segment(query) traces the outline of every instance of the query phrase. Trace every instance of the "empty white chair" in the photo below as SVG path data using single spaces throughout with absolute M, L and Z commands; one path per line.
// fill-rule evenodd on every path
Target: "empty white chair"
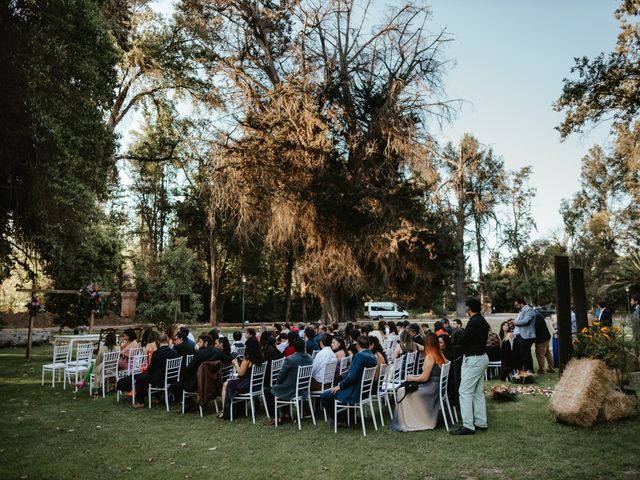
M 442 365 L 439 386 L 439 394 L 440 408 L 444 421 L 446 430 L 449 431 L 449 427 L 447 419 L 447 412 L 452 425 L 455 423 L 450 404 L 448 397 L 448 391 L 447 387 L 451 364 L 451 362 L 448 362 Z M 446 404 L 447 410 L 444 409 Z
M 66 389 L 67 379 L 70 383 L 72 374 L 74 377 L 76 388 L 80 378 L 88 371 L 93 353 L 93 343 L 81 343 L 83 344 L 78 344 L 76 352 L 76 360 L 69 361 L 65 367 L 64 374 L 63 389 Z
M 232 398 L 230 406 L 230 421 L 233 421 L 233 407 L 235 403 L 242 401 L 247 401 L 250 403 L 253 423 L 255 424 L 255 406 L 254 397 L 258 396 L 262 397 L 264 405 L 267 401 L 264 397 L 263 382 L 266 369 L 266 363 L 264 363 L 260 366 L 253 365 L 251 373 L 250 388 L 248 393 L 238 394 Z
M 485 372 L 485 381 L 486 381 L 499 375 L 500 375 L 502 366 L 502 362 L 500 361 L 490 361 Z
M 52 387 L 56 386 L 55 385 L 55 374 L 58 370 L 59 380 L 60 382 L 60 374 L 63 373 L 67 363 L 70 350 L 70 346 L 68 344 L 64 345 L 58 345 L 54 346 L 54 349 L 52 363 L 42 365 L 42 385 L 44 385 L 44 381 L 45 373 L 51 372 L 52 376 Z
M 320 390 L 316 391 L 311 391 L 310 394 L 311 398 L 320 398 L 320 396 L 324 391 L 333 387 L 335 379 L 335 374 L 337 367 L 337 360 L 329 360 L 325 365 L 324 370 L 323 381 Z M 323 408 L 325 423 L 327 420 L 327 414 L 325 409 Z
M 374 425 L 374 427 L 377 431 L 377 424 L 372 401 L 372 390 L 375 373 L 377 366 L 364 369 L 361 382 L 360 397 L 358 402 L 354 404 L 346 404 L 341 402 L 337 399 L 334 400 L 334 432 L 337 433 L 337 423 L 338 413 L 341 411 L 348 411 L 352 409 L 361 411 L 360 412 L 363 434 L 366 437 L 366 432 L 364 412 L 364 405 L 369 404 L 371 415 Z
M 302 404 L 304 400 L 308 401 L 313 424 L 316 424 L 314 412 L 310 394 L 311 376 L 313 365 L 309 365 L 305 366 L 299 366 L 298 369 L 296 383 L 296 395 L 290 400 L 282 400 L 274 396 L 275 402 L 274 416 L 276 428 L 278 425 L 278 407 L 284 405 L 295 405 L 296 409 L 298 425 L 299 430 L 301 430 L 301 416 Z
M 102 373 L 101 379 L 102 397 L 104 398 L 106 393 L 105 384 L 108 386 L 109 379 L 113 379 L 115 384 L 118 379 L 118 364 L 120 351 L 116 350 L 117 351 L 107 352 L 103 354 Z M 93 381 L 96 373 L 92 373 L 90 377 L 89 394 L 92 395 Z
M 164 391 L 165 403 L 167 412 L 170 412 L 169 403 L 169 387 L 170 385 L 179 381 L 182 359 L 182 357 L 167 359 L 166 364 L 164 384 L 162 387 L 155 387 L 150 384 L 148 386 L 148 405 L 151 409 L 151 397 L 153 392 L 160 391 Z

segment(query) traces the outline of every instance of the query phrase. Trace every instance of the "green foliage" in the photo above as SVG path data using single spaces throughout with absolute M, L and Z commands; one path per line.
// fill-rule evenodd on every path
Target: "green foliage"
M 193 322 L 201 315 L 203 310 L 200 295 L 193 293 L 194 261 L 193 253 L 186 245 L 184 239 L 174 239 L 173 244 L 161 254 L 157 264 L 146 264 L 138 262 L 135 269 L 136 283 L 138 293 L 137 316 L 142 320 L 152 322 L 160 327 L 174 324 L 176 316 L 180 294 L 189 294 L 191 298 L 191 308 L 189 313 L 178 314 L 178 321 Z

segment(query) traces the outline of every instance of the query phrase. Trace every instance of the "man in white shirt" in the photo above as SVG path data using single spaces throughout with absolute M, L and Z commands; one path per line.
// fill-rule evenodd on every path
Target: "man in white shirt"
M 331 344 L 333 339 L 331 335 L 325 333 L 321 337 L 319 343 L 320 348 L 319 352 L 313 360 L 312 375 L 311 390 L 317 391 L 321 390 L 324 379 L 326 364 L 331 361 L 336 361 L 336 357 L 331 347 Z

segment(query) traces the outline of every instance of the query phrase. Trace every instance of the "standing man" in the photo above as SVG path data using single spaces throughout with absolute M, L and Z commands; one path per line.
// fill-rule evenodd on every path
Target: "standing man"
M 635 351 L 637 356 L 640 345 L 640 297 L 637 293 L 631 296 L 631 320 Z
M 536 333 L 535 346 L 535 353 L 539 367 L 538 374 L 545 374 L 544 365 L 546 359 L 548 366 L 547 373 L 555 373 L 553 366 L 553 360 L 549 346 L 551 338 L 550 332 L 546 323 L 545 317 L 539 312 L 535 311 L 535 329 Z
M 601 326 L 606 326 L 610 328 L 612 327 L 613 317 L 612 319 L 612 314 L 611 310 L 607 306 L 606 301 L 598 301 L 598 305 L 600 308 L 600 312 L 598 318 L 599 323 L 600 322 Z
M 490 360 L 485 351 L 490 326 L 481 314 L 481 304 L 478 299 L 470 298 L 467 302 L 467 314 L 470 318 L 466 328 L 459 338 L 459 344 L 463 354 L 461 377 L 459 392 L 459 401 L 463 425 L 459 430 L 449 432 L 453 435 L 473 435 L 476 430 L 487 431 L 487 422 L 485 398 L 483 389 L 485 372 Z
M 515 299 L 514 306 L 520 312 L 514 322 L 515 327 L 514 332 L 520 350 L 522 367 L 523 370 L 533 372 L 533 361 L 531 353 L 531 346 L 534 344 L 536 336 L 535 323 L 535 312 L 531 306 L 527 305 L 523 298 Z

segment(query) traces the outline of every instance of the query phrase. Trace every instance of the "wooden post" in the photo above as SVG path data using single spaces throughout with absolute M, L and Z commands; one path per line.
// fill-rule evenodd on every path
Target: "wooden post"
M 28 339 L 27 337 L 26 359 L 30 360 L 31 359 L 32 347 L 32 334 L 35 315 L 35 314 L 30 311 L 29 314 Z
M 571 315 L 570 280 L 569 258 L 565 256 L 554 256 L 557 324 L 559 359 L 559 365 L 560 373 L 562 373 L 572 354 Z
M 579 332 L 584 328 L 588 327 L 588 319 L 587 314 L 588 314 L 586 298 L 586 293 L 584 281 L 584 273 L 582 268 L 570 268 L 571 279 L 571 283 L 575 309 L 577 331 Z
M 94 327 L 95 314 L 95 310 L 91 310 L 90 319 L 89 329 L 89 333 L 91 333 Z

